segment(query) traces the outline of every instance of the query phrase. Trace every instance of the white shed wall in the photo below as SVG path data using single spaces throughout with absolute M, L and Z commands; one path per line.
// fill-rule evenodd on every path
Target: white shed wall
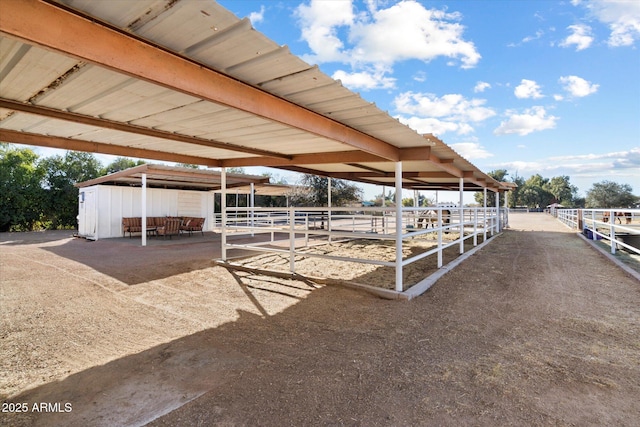
M 97 214 L 95 216 L 96 226 L 92 227 L 87 221 L 92 221 L 91 215 L 83 215 L 84 206 L 79 202 L 78 230 L 80 234 L 93 239 L 122 237 L 122 217 L 136 217 L 142 215 L 141 200 L 142 189 L 138 187 L 128 187 L 101 185 L 88 187 L 81 188 L 80 192 L 94 193 Z M 196 216 L 205 218 L 204 230 L 212 231 L 214 212 L 214 192 L 206 192 L 182 190 L 147 188 L 147 216 Z M 89 230 L 96 230 L 91 233 L 85 231 Z

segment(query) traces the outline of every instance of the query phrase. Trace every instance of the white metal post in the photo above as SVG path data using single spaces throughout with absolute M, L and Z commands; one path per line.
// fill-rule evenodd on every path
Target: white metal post
M 395 198 L 396 210 L 395 208 L 396 218 L 396 258 L 395 267 L 396 271 L 395 284 L 395 289 L 398 293 L 403 291 L 403 271 L 402 260 L 403 256 L 402 245 L 402 180 L 402 162 L 395 162 L 395 187 L 396 191 Z
M 295 273 L 295 207 L 290 207 L 289 210 L 289 214 L 290 230 L 289 234 L 290 244 L 289 251 L 290 249 L 290 269 L 291 273 Z
M 328 240 L 330 244 L 332 242 L 332 238 L 331 234 L 332 228 L 331 220 L 332 214 L 331 210 L 332 206 L 332 180 L 330 176 L 328 179 L 328 215 L 327 226 L 329 233 L 329 238 Z
M 486 241 L 487 237 L 487 227 L 488 223 L 487 218 L 487 190 L 486 186 L 483 190 L 484 195 L 483 200 L 484 200 L 483 207 L 483 219 L 484 223 L 483 230 L 483 242 Z
M 142 230 L 141 242 L 142 246 L 147 246 L 147 239 L 146 241 L 147 233 L 146 229 L 147 223 L 147 208 L 146 210 L 147 202 L 147 183 L 146 181 L 147 177 L 146 173 L 143 173 L 142 176 L 141 202 L 141 210 L 142 218 L 141 222 Z
M 443 257 L 442 246 L 443 242 L 442 238 L 443 233 L 442 228 L 443 224 L 442 223 L 442 209 L 438 207 L 437 210 L 437 223 L 438 227 L 437 238 L 437 249 L 438 247 L 437 256 L 437 268 L 441 268 L 443 264 Z
M 226 223 L 227 216 L 226 207 L 226 168 L 222 166 L 221 171 L 221 257 L 223 261 L 227 261 L 227 250 L 226 246 L 227 242 Z
M 478 214 L 478 210 L 477 208 L 473 208 L 473 221 L 474 225 L 473 230 L 473 247 L 477 246 L 477 236 Z
M 500 201 L 500 195 L 499 191 L 497 192 L 496 193 L 496 201 L 497 221 L 497 232 L 500 232 L 501 230 L 500 217 L 500 204 L 499 199 Z
M 464 180 L 461 176 L 459 179 L 459 206 L 460 224 L 460 228 L 459 233 L 460 231 L 459 253 L 462 254 L 464 253 L 464 201 L 463 197 L 464 187 Z
M 609 227 L 609 233 L 611 248 L 611 254 L 615 254 L 616 253 L 616 249 L 615 228 L 615 213 L 612 209 L 610 212 Z
M 251 232 L 251 236 L 254 237 L 254 232 L 255 222 L 254 218 L 255 200 L 255 188 L 254 183 L 250 183 L 250 204 Z

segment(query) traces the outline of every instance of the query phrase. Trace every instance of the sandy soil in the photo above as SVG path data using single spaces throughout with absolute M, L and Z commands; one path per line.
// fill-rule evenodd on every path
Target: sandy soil
M 118 239 L 89 242 L 62 232 L 0 235 L 0 396 L 3 403 L 0 425 L 93 426 L 134 425 L 174 426 L 179 425 L 263 426 L 302 425 L 619 425 L 636 426 L 640 413 L 640 285 L 556 220 L 544 214 L 513 214 L 510 228 L 443 278 L 425 294 L 409 302 L 385 300 L 354 290 L 227 271 L 210 261 L 219 255 L 218 246 L 192 238 L 189 244 L 142 247 Z M 336 266 L 326 260 L 314 268 L 330 273 Z M 357 281 L 371 280 L 375 271 L 354 276 Z

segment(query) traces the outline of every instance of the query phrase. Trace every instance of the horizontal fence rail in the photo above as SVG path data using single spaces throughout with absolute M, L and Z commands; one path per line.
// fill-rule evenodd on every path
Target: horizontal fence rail
M 611 253 L 615 254 L 618 249 L 623 249 L 631 253 L 640 255 L 640 209 L 558 209 L 553 213 L 560 221 L 572 229 L 579 230 L 588 238 L 594 240 L 600 240 L 606 242 L 611 248 Z
M 238 249 L 261 252 L 271 252 L 289 255 L 289 269 L 294 274 L 296 257 L 313 257 L 401 268 L 431 255 L 436 255 L 438 268 L 442 267 L 442 252 L 449 247 L 458 245 L 462 255 L 465 241 L 470 240 L 477 246 L 479 236 L 483 236 L 483 241 L 499 232 L 508 219 L 506 210 L 493 208 L 459 208 L 455 207 L 401 208 L 401 230 L 396 229 L 396 209 L 376 207 L 290 208 L 229 207 L 215 220 L 229 238 L 223 239 L 223 259 L 227 249 Z M 436 242 L 434 247 L 412 256 L 391 260 L 341 256 L 309 252 L 309 247 L 335 242 L 358 239 L 372 241 L 386 241 L 390 244 L 406 241 L 427 235 Z M 448 233 L 457 236 L 454 241 L 445 241 L 442 236 Z

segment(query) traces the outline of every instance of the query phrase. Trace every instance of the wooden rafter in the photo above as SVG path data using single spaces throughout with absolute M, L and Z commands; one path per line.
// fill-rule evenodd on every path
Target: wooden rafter
M 169 153 L 162 151 L 152 150 L 88 141 L 10 130 L 0 128 L 0 141 L 14 143 L 70 150 L 122 156 L 191 164 L 197 164 L 212 167 L 219 167 L 220 163 L 218 160 L 209 158 Z
M 55 5 L 35 0 L 4 1 L 0 18 L 0 31 L 27 43 L 39 46 L 98 65 L 202 99 L 240 110 L 317 135 L 331 139 L 360 150 L 394 161 L 400 160 L 399 148 L 314 112 L 206 67 L 187 58 L 154 45 L 96 20 L 90 20 Z
M 273 152 L 230 144 L 213 140 L 175 133 L 132 124 L 99 118 L 66 111 L 62 111 L 47 107 L 23 103 L 3 98 L 0 98 L 0 108 L 4 108 L 45 117 L 67 121 L 140 135 L 148 136 L 191 144 L 213 148 L 217 148 L 231 151 L 270 157 L 290 159 L 291 156 Z

